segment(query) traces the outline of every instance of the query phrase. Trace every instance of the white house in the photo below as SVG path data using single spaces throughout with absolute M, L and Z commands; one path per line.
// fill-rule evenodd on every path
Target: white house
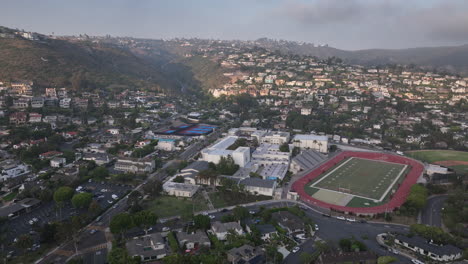
M 449 245 L 438 245 L 433 243 L 429 243 L 426 239 L 416 236 L 411 237 L 407 237 L 402 235 L 397 235 L 395 239 L 395 243 L 408 249 L 413 251 L 437 261 L 452 261 L 461 258 L 463 251 L 455 246 Z
M 26 165 L 13 160 L 5 160 L 1 162 L 0 163 L 0 167 L 1 171 L 0 180 L 3 181 L 20 176 L 24 175 L 30 172 L 29 167 Z
M 226 240 L 226 238 L 230 230 L 234 232 L 239 235 L 243 235 L 245 233 L 244 232 L 241 225 L 240 224 L 236 222 L 232 222 L 222 223 L 218 221 L 215 222 L 211 224 L 211 232 L 216 235 L 216 237 L 220 240 Z
M 50 160 L 50 166 L 54 168 L 59 168 L 66 164 L 66 159 L 62 157 L 56 157 Z

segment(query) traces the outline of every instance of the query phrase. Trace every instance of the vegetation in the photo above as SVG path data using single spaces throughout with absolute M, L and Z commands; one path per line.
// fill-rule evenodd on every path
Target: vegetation
M 410 232 L 413 234 L 419 235 L 420 236 L 434 241 L 434 243 L 439 243 L 443 244 L 454 243 L 453 239 L 448 233 L 444 232 L 442 228 L 432 226 L 428 226 L 421 224 L 414 224 L 410 226 Z
M 147 210 L 157 213 L 159 217 L 163 218 L 173 216 L 186 214 L 193 214 L 193 212 L 203 211 L 208 209 L 207 203 L 204 198 L 200 195 L 196 195 L 191 199 L 187 199 L 170 196 L 163 196 L 156 198 L 151 201 L 146 203 L 144 206 Z
M 0 48 L 3 52 L 0 56 L 1 63 L 0 68 L 0 79 L 7 80 L 22 80 L 26 76 L 40 86 L 68 86 L 75 90 L 90 89 L 101 87 L 113 87 L 123 89 L 133 86 L 137 86 L 155 90 L 165 88 L 177 90 L 177 83 L 163 74 L 152 64 L 135 56 L 129 51 L 106 44 L 96 44 L 89 42 L 70 42 L 65 40 L 49 39 L 44 42 L 35 42 L 19 38 L 7 39 L 1 38 L 0 43 Z
M 465 186 L 461 186 L 452 192 L 448 197 L 445 203 L 443 212 L 442 213 L 445 226 L 454 234 L 461 237 L 468 237 L 468 232 L 466 228 L 466 224 L 468 223 L 468 193 Z
M 73 206 L 77 208 L 85 208 L 89 206 L 92 200 L 93 196 L 92 194 L 87 192 L 82 192 L 84 193 L 78 193 L 73 196 L 71 200 Z
M 414 216 L 422 209 L 423 209 L 426 204 L 428 195 L 428 191 L 424 186 L 417 184 L 416 184 L 411 187 L 410 193 L 406 201 L 403 205 L 399 210 L 400 213 L 404 215 L 410 216 Z
M 390 256 L 382 256 L 378 258 L 377 264 L 387 264 L 396 262 L 398 259 L 396 257 Z

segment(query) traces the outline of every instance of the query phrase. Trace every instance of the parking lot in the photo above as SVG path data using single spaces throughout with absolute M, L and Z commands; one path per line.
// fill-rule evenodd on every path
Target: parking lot
M 80 213 L 85 213 L 88 209 L 82 209 L 80 210 L 73 207 L 70 202 L 66 203 L 61 209 L 56 206 L 54 201 L 50 201 L 42 204 L 31 212 L 19 216 L 6 222 L 8 233 L 7 231 L 6 242 L 9 244 L 14 242 L 14 239 L 23 234 L 31 234 L 35 243 L 39 243 L 39 235 L 34 233 L 34 230 L 48 222 L 62 221 Z M 87 182 L 81 185 L 83 187 L 82 191 L 86 191 L 92 193 L 94 198 L 98 202 L 102 209 L 109 207 L 118 199 L 124 196 L 132 187 L 125 185 L 120 185 L 102 182 Z M 29 222 L 33 219 L 38 219 L 32 226 Z M 112 199 L 112 195 L 117 195 L 116 199 Z

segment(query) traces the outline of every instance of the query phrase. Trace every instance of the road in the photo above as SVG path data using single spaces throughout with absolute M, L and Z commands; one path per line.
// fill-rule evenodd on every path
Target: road
M 442 210 L 444 202 L 447 198 L 447 195 L 436 195 L 438 196 L 433 196 L 428 199 L 425 208 L 422 210 L 420 218 L 420 223 L 431 226 L 442 227 Z

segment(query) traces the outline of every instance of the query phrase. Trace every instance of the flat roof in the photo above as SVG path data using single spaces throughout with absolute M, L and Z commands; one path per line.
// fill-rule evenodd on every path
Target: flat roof
M 323 136 L 311 134 L 296 134 L 293 139 L 294 140 L 311 140 L 324 141 L 328 141 L 328 137 L 327 136 Z

